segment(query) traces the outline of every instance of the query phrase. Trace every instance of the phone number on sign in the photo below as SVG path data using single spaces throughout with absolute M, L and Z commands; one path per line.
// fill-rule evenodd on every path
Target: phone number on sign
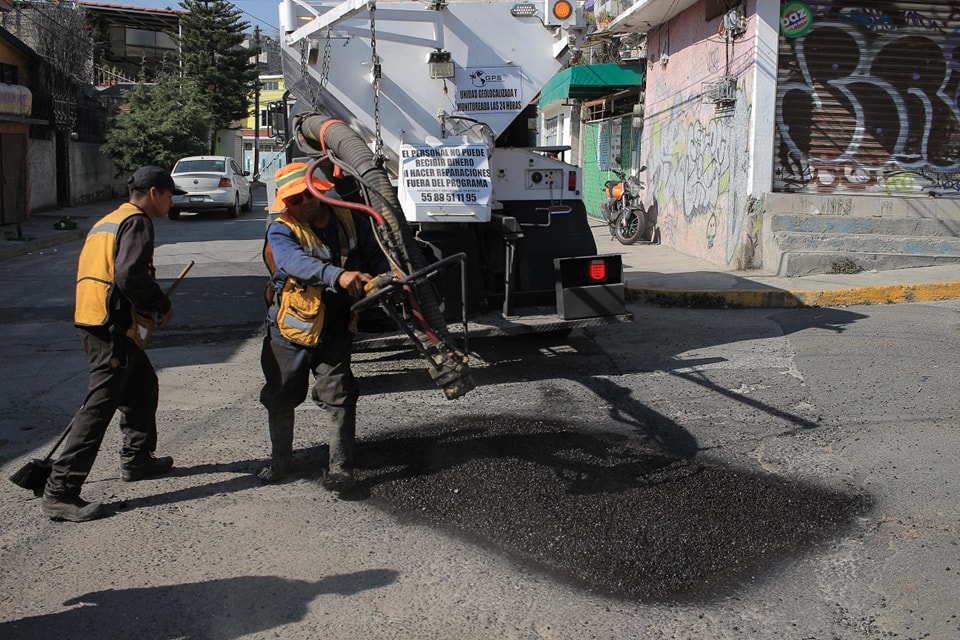
M 421 193 L 421 200 L 424 202 L 431 202 L 442 203 L 444 202 L 473 203 L 477 202 L 477 195 L 474 193 L 462 193 L 458 192 L 450 193 L 441 193 Z

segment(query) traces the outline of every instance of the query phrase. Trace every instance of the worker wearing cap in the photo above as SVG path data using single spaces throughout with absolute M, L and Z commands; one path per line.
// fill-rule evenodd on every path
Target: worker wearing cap
M 158 378 L 143 348 L 146 342 L 145 327 L 166 326 L 173 316 L 172 305 L 155 279 L 153 219 L 166 216 L 172 204 L 172 195 L 186 193 L 177 188 L 168 172 L 156 166 L 142 166 L 128 179 L 129 200 L 94 224 L 87 236 L 79 258 L 76 289 L 75 320 L 88 361 L 90 376 L 87 397 L 73 419 L 60 454 L 52 467 L 41 503 L 41 513 L 55 520 L 88 521 L 104 515 L 103 504 L 80 499 L 80 491 L 95 461 L 108 425 L 119 408 L 120 427 L 125 437 L 121 452 L 121 476 L 124 481 L 134 481 L 167 473 L 173 466 L 172 457 L 156 457 L 157 435 Z
M 284 480 L 291 468 L 295 408 L 305 400 L 311 371 L 314 376 L 311 398 L 326 411 L 329 431 L 329 465 L 322 482 L 326 488 L 342 493 L 354 487 L 354 447 L 358 386 L 351 370 L 351 350 L 357 323 L 350 306 L 364 295 L 364 285 L 372 279 L 372 275 L 389 271 L 389 264 L 377 243 L 368 217 L 342 207 L 331 207 L 312 196 L 307 185 L 307 164 L 291 163 L 276 172 L 277 193 L 271 211 L 283 213 L 268 226 L 263 256 L 272 278 L 267 291 L 267 329 L 260 360 L 266 381 L 259 397 L 268 411 L 272 463 L 257 474 L 264 484 Z M 333 189 L 333 184 L 311 175 L 313 185 L 320 193 Z

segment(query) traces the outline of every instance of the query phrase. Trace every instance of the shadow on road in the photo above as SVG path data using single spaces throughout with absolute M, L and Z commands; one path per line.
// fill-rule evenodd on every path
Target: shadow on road
M 103 590 L 71 598 L 62 604 L 70 609 L 56 613 L 0 623 L 0 638 L 137 638 L 141 640 L 176 638 L 203 638 L 213 640 L 227 640 L 265 632 L 277 627 L 303 620 L 312 601 L 319 596 L 327 594 L 350 596 L 389 585 L 396 581 L 398 574 L 393 570 L 377 569 L 324 577 L 314 582 L 269 576 L 246 576 L 167 586 Z

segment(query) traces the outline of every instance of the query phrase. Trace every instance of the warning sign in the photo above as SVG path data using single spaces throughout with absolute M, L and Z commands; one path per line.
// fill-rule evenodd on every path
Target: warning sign
M 401 204 L 408 219 L 421 221 L 445 216 L 475 218 L 479 221 L 488 221 L 492 188 L 487 146 L 482 144 L 464 144 L 452 146 L 401 145 L 400 170 L 398 185 Z
M 518 114 L 524 107 L 520 70 L 518 67 L 473 67 L 461 68 L 457 67 L 455 76 L 457 112 L 467 114 Z

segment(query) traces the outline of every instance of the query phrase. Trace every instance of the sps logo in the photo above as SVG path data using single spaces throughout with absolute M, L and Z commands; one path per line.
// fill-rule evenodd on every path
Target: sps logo
M 482 70 L 479 69 L 470 74 L 470 76 L 473 86 L 478 87 L 484 87 L 489 82 L 502 82 L 503 78 L 501 75 L 488 75 Z

